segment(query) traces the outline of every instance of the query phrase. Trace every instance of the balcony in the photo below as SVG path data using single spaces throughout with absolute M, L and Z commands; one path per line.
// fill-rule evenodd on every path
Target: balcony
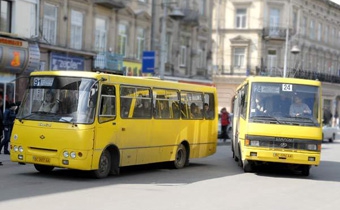
M 263 29 L 263 38 L 266 40 L 274 40 L 285 41 L 286 37 L 286 28 L 280 27 L 267 27 Z M 289 37 L 295 34 L 296 32 L 295 30 L 291 29 L 289 29 Z
M 322 82 L 324 82 L 335 83 L 340 84 L 340 77 L 336 75 L 327 74 L 323 73 L 309 71 L 301 70 L 292 70 L 294 71 L 290 72 L 289 77 L 292 77 L 305 79 L 318 80 Z
M 110 9 L 118 9 L 125 8 L 125 5 L 124 0 L 94 0 L 93 3 Z

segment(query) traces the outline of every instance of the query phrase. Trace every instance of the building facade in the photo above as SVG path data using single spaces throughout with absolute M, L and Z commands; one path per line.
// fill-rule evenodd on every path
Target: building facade
M 5 96 L 10 101 L 21 101 L 20 97 L 25 89 L 27 81 L 17 78 L 23 78 L 33 71 L 40 70 L 67 70 L 94 71 L 98 70 L 109 71 L 119 69 L 124 75 L 143 76 L 142 67 L 143 51 L 155 51 L 155 63 L 153 75 L 158 76 L 160 67 L 161 44 L 165 46 L 165 72 L 166 79 L 182 80 L 187 79 L 211 82 L 212 46 L 212 2 L 207 0 L 188 0 L 184 1 L 152 0 L 17 0 L 3 0 L 1 4 L 1 10 L 0 49 L 5 49 L 0 52 L 1 64 L 12 61 L 14 48 L 18 50 L 18 46 L 8 44 L 17 41 L 26 48 L 22 50 L 26 57 L 22 58 L 21 66 L 15 68 L 11 66 L 0 69 L 1 83 L 0 89 L 4 98 Z M 165 41 L 161 43 L 162 27 L 165 6 L 169 15 L 165 15 L 166 21 Z M 178 9 L 183 16 L 180 20 L 172 19 L 170 13 Z
M 232 97 L 238 84 L 243 81 L 246 76 L 254 75 L 295 77 L 320 80 L 323 84 L 323 105 L 331 109 L 334 115 L 336 110 L 340 111 L 338 95 L 340 95 L 339 87 L 340 79 L 340 6 L 328 0 L 260 0 L 256 1 L 244 0 L 214 0 L 213 30 L 213 59 L 214 73 L 213 80 L 219 92 L 220 105 L 230 107 Z

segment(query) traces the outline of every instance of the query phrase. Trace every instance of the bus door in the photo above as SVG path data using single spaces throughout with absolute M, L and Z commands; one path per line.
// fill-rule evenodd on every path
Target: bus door
M 119 106 L 120 115 L 117 122 L 118 134 L 117 133 L 120 142 L 121 156 L 122 154 L 121 161 L 122 165 L 144 164 L 153 161 L 152 154 L 153 154 L 152 147 L 150 147 L 151 141 L 151 130 L 153 129 L 152 112 L 152 108 L 151 89 L 147 87 L 128 86 L 122 85 L 120 88 L 120 108 Z
M 104 149 L 108 144 L 119 145 L 117 138 L 117 119 L 116 115 L 117 111 L 116 107 L 116 87 L 113 85 L 102 85 L 101 90 L 99 97 L 98 125 L 96 129 L 96 140 L 94 148 L 99 148 Z

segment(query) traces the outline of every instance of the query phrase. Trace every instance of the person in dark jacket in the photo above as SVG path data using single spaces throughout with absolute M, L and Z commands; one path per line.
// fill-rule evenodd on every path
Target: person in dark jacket
M 2 149 L 4 146 L 4 154 L 8 154 L 9 155 L 10 153 L 8 149 L 8 145 L 10 141 L 10 137 L 14 122 L 16 116 L 16 112 L 17 106 L 15 103 L 11 103 L 6 109 L 4 113 L 3 119 L 4 133 L 4 138 L 1 143 L 0 146 L 0 154 Z
M 0 143 L 3 137 L 3 99 L 0 98 Z
M 226 139 L 230 139 L 229 138 L 227 131 L 227 128 L 230 123 L 229 117 L 229 113 L 228 113 L 226 108 L 224 106 L 221 110 L 221 138 L 221 140 L 222 138 L 225 143 Z

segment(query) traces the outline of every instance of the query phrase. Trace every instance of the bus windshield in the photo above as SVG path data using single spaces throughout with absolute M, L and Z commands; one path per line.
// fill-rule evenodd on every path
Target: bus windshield
M 55 122 L 78 123 L 88 124 L 93 122 L 95 111 L 98 92 L 98 84 L 95 79 L 72 77 L 35 76 L 37 77 L 30 77 L 29 86 L 24 95 L 17 118 L 21 120 L 27 119 L 34 120 Z
M 254 82 L 251 86 L 249 119 L 253 122 L 260 123 L 264 123 L 291 124 L 303 126 L 318 126 L 319 112 L 318 114 L 319 106 L 319 89 L 317 86 L 313 86 L 297 84 L 269 83 L 261 82 Z

